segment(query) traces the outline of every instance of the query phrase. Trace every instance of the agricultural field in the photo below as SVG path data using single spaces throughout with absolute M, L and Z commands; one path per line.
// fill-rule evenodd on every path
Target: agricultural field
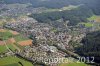
M 9 57 L 1 58 L 0 59 L 0 66 L 23 66 L 21 65 L 26 66 L 33 66 L 31 63 L 23 59 L 16 57 L 12 56 L 12 58 L 10 55 Z
M 86 27 L 92 27 L 98 25 L 100 25 L 100 16 L 93 15 L 92 17 L 86 19 L 90 21 L 91 22 L 85 22 L 87 23 L 83 22 L 80 23 L 77 25 L 82 24 Z M 95 23 L 92 23 L 93 20 Z
M 27 40 L 30 38 L 26 38 L 21 35 L 18 35 L 14 36 L 14 37 L 17 42 Z
M 8 48 L 13 51 L 17 49 L 18 50 L 22 50 L 24 47 L 18 44 L 18 42 L 25 41 L 29 40 L 29 39 L 23 36 L 17 32 L 9 30 L 1 29 L 0 30 L 0 53 L 6 52 L 8 49 Z
M 83 63 L 67 63 L 65 64 L 61 64 L 58 66 L 90 66 Z
M 8 30 L 2 29 L 0 32 L 0 39 L 2 40 L 6 40 L 10 38 L 14 38 L 16 42 L 26 40 L 28 40 L 28 38 L 23 36 L 17 32 L 15 31 Z
M 5 30 L 5 32 L 0 32 L 0 39 L 2 40 L 6 40 L 14 36 L 13 35 L 13 34 L 8 31 Z
M 57 9 L 54 9 L 50 8 L 45 10 L 44 12 L 43 10 L 44 13 L 49 12 L 62 11 L 67 10 L 71 10 L 79 7 L 81 5 L 75 6 L 76 5 L 72 6 L 74 5 L 70 5 L 68 6 Z
M 7 47 L 10 48 L 9 49 L 13 51 L 16 50 L 15 46 L 14 48 L 12 44 L 8 44 L 6 48 L 6 46 L 4 45 L 0 45 L 0 53 L 3 53 L 8 50 Z
M 91 17 L 87 19 L 90 20 L 95 20 L 96 22 L 100 22 L 100 16 L 94 15 Z
M 85 25 L 85 27 L 91 27 L 95 25 L 89 22 L 87 23 L 81 22 L 83 23 L 78 23 L 81 24 Z

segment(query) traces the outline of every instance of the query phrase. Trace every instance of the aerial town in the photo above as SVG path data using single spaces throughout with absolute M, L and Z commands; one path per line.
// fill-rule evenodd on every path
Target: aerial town
M 72 63 L 73 65 L 77 63 L 78 62 L 79 58 L 85 56 L 85 57 L 89 55 L 84 53 L 86 52 L 79 48 L 85 43 L 85 38 L 90 41 L 90 40 L 86 38 L 88 34 L 100 30 L 100 16 L 95 15 L 90 16 L 90 11 L 89 14 L 90 17 L 86 17 L 85 18 L 84 13 L 86 15 L 88 14 L 83 11 L 84 14 L 81 13 L 81 8 L 85 9 L 84 5 L 83 4 L 73 5 L 72 4 L 68 6 L 60 8 L 56 8 L 38 7 L 32 7 L 32 4 L 30 3 L 16 3 L 12 4 L 0 3 L 0 66 L 67 66 L 66 64 L 70 64 L 68 66 Z M 88 61 L 86 58 L 85 62 L 83 61 L 79 61 L 81 63 L 79 63 L 80 65 L 75 65 L 77 66 L 81 66 L 81 65 L 86 66 L 90 66 L 92 65 L 88 65 L 93 63 L 86 63 Z M 80 11 L 76 14 L 79 14 L 80 18 L 76 18 L 77 15 L 75 14 L 77 10 L 79 9 Z M 82 20 L 85 22 L 81 22 L 75 23 L 74 22 L 78 21 Z M 98 66 L 98 63 L 95 62 L 95 63 L 92 64 L 95 64 Z M 70 13 L 72 14 L 72 13 L 76 15 L 70 15 Z M 92 37 L 90 36 L 88 37 L 92 39 Z M 90 53 L 90 57 L 91 55 L 93 53 Z M 87 21 L 84 19 L 87 18 Z M 84 52 L 82 55 L 81 52 Z M 59 16 L 59 14 L 61 15 L 63 16 Z M 46 0 L 42 1 L 44 2 Z M 64 12 L 65 14 L 65 15 L 63 14 Z M 72 20 L 69 19 L 71 18 Z M 76 11 L 74 11 L 75 9 Z M 89 43 L 88 41 L 87 43 Z M 88 46 L 87 44 L 86 46 Z M 63 18 L 60 18 L 61 17 Z M 97 33 L 96 34 L 97 36 Z M 98 50 L 99 52 L 99 49 Z M 78 53 L 79 52 L 81 53 Z M 8 58 L 10 59 L 7 59 Z M 64 63 L 65 62 L 67 63 Z

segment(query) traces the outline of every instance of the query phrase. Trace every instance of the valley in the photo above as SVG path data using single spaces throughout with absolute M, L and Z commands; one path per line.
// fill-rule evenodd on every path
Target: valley
M 98 4 L 98 0 L 96 0 L 94 3 L 94 0 L 90 1 L 91 0 L 86 1 L 80 0 L 65 0 L 61 1 L 57 0 L 52 1 L 50 0 L 11 0 L 1 0 L 0 3 L 0 66 L 99 66 L 100 64 L 99 60 L 100 62 L 100 40 L 99 42 L 100 34 L 100 12 Z M 97 8 L 99 9 L 94 9 Z M 97 7 L 96 5 L 97 3 Z

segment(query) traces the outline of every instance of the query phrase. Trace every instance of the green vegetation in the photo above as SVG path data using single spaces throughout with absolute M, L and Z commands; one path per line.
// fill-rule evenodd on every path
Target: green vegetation
M 95 20 L 96 22 L 100 22 L 100 16 L 94 15 L 89 18 L 87 19 L 90 20 Z
M 57 30 L 58 29 L 54 28 L 50 30 L 53 32 L 57 32 Z
M 14 48 L 12 44 L 7 44 L 7 47 L 5 45 L 0 45 L 0 53 L 2 53 L 8 50 L 7 48 L 8 47 L 10 49 L 13 51 L 17 48 Z
M 94 25 L 90 23 L 82 23 L 85 24 L 86 27 L 92 27 Z
M 14 37 L 16 41 L 16 42 L 26 40 L 30 39 L 28 38 L 27 38 L 21 35 L 18 35 L 14 36 Z
M 21 46 L 17 44 L 17 42 L 19 42 L 19 41 L 28 40 L 29 39 L 19 34 L 19 35 L 14 35 L 12 33 L 11 34 L 9 30 L 4 30 L 4 32 L 0 32 L 0 40 L 3 42 L 5 41 L 6 45 L 3 43 L 3 45 L 0 45 L 0 53 L 2 53 L 8 50 L 7 47 L 8 47 L 9 49 L 11 49 L 12 51 L 15 51 L 17 48 L 18 50 L 21 49 L 22 50 L 24 47 L 22 47 Z M 7 40 L 8 40 L 13 37 L 15 39 L 16 43 L 13 44 L 7 44 Z M 6 46 L 7 45 L 7 47 Z M 1 44 L 2 44 L 2 43 Z
M 100 31 L 97 31 L 89 33 L 86 35 L 86 38 L 85 36 L 81 42 L 84 44 L 81 46 L 76 48 L 77 53 L 78 53 L 83 56 L 90 57 L 95 57 L 95 60 L 93 61 L 97 62 L 100 61 Z
M 0 66 L 22 66 L 23 65 L 23 66 L 34 66 L 31 63 L 23 59 L 17 58 L 17 57 L 11 57 L 10 55 L 9 57 L 5 57 L 5 58 L 0 58 Z M 19 62 L 21 62 L 19 63 Z M 20 63 L 22 63 L 20 64 Z M 21 65 L 21 64 L 23 64 Z
M 94 25 L 92 23 L 88 22 L 89 23 L 85 23 L 84 24 L 83 22 L 78 24 L 82 24 L 86 26 L 84 27 L 92 27 Z
M 67 63 L 65 64 L 58 65 L 61 66 L 90 66 L 84 63 Z
M 16 63 L 12 63 L 14 64 L 3 65 L 4 66 L 18 66 L 20 65 Z
M 58 11 L 71 10 L 79 7 L 81 5 L 76 6 L 71 5 L 57 9 L 55 8 L 56 9 L 52 8 L 49 8 L 42 12 L 42 13 L 53 12 Z
M 0 32 L 0 39 L 2 40 L 6 40 L 14 36 L 13 35 L 13 34 L 8 31 L 4 32 Z
M 5 30 L 5 32 L 0 32 L 0 39 L 3 40 L 8 40 L 8 39 L 13 37 L 17 42 L 20 41 L 27 40 L 29 39 L 25 37 L 20 34 L 18 35 L 13 35 L 9 30 Z
M 61 19 L 62 17 L 64 21 L 70 20 L 69 21 L 68 25 L 71 26 L 69 25 L 74 26 L 81 22 L 87 22 L 87 18 L 91 16 L 92 16 L 93 13 L 92 12 L 88 7 L 84 6 L 80 6 L 80 7 L 70 10 L 59 11 L 51 12 L 43 13 L 37 14 L 33 14 L 29 16 L 32 17 L 39 21 L 40 22 L 46 23 L 50 23 L 51 21 L 55 21 Z
M 5 52 L 7 50 L 6 46 L 2 46 L 1 44 L 0 49 L 0 53 Z
M 95 15 L 91 16 L 93 17 L 88 18 L 88 20 L 94 20 L 98 17 Z
M 65 59 L 64 62 L 66 63 L 62 63 L 57 66 L 74 66 L 72 65 L 77 66 L 90 66 L 88 65 L 83 62 L 77 62 L 77 60 L 73 58 L 70 57 L 70 58 Z M 71 60 L 72 59 L 74 60 Z

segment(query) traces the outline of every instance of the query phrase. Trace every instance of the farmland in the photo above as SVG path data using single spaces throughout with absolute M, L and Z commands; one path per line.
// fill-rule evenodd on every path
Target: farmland
M 58 66 L 74 66 L 72 65 L 77 66 L 90 66 L 83 63 L 67 63 L 65 64 L 61 64 Z
M 78 24 L 82 24 L 86 26 L 84 27 L 90 27 L 95 26 L 93 24 L 89 22 L 87 23 L 86 23 L 83 22 Z
M 0 53 L 2 53 L 8 50 L 7 47 L 10 49 L 13 51 L 17 48 L 14 48 L 12 44 L 8 44 L 6 48 L 6 46 L 4 45 L 0 46 Z
M 0 32 L 0 39 L 3 40 L 8 40 L 8 39 L 13 37 L 16 41 L 16 42 L 26 40 L 28 40 L 28 38 L 23 36 L 17 32 L 15 31 L 7 30 L 3 30 L 3 32 Z
M 0 48 L 0 52 L 1 54 L 6 52 L 10 52 L 7 50 L 9 49 L 13 51 L 18 50 L 24 50 L 22 49 L 24 48 L 16 43 L 24 40 L 28 40 L 29 39 L 22 36 L 22 35 L 14 31 L 3 29 L 1 29 L 0 32 L 0 42 L 1 40 Z M 1 58 L 0 59 L 0 66 L 23 66 L 21 65 L 25 66 L 29 66 L 27 65 L 32 66 L 33 66 L 31 63 L 23 59 L 15 57 L 16 56 L 9 56 Z M 12 37 L 13 37 L 13 38 L 12 39 Z
M 98 66 L 100 62 L 100 36 L 100 4 L 99 0 L 86 0 L 88 1 L 82 0 L 0 0 L 0 66 Z
M 11 50 L 13 51 L 17 49 L 18 50 L 22 49 L 21 50 L 24 48 L 22 46 L 18 45 L 17 41 L 18 42 L 26 40 L 30 40 L 29 39 L 24 37 L 20 34 L 14 31 L 2 29 L 0 31 L 0 53 L 6 52 L 8 50 L 7 47 Z M 17 33 L 15 34 L 19 34 L 17 35 L 13 34 L 12 32 Z
M 26 38 L 20 35 L 16 35 L 18 36 L 14 36 L 14 37 L 17 42 L 20 41 L 28 40 L 28 38 Z
M 23 59 L 22 59 L 15 57 L 14 56 L 12 57 L 11 56 L 5 57 L 5 58 L 0 58 L 0 66 L 22 66 L 23 65 L 23 66 L 34 66 L 31 63 Z M 20 63 L 22 63 L 20 64 Z M 21 65 L 21 64 L 23 64 Z
M 94 15 L 91 17 L 87 19 L 90 20 L 95 20 L 96 22 L 100 22 L 100 16 Z
M 50 8 L 45 10 L 44 12 L 46 13 L 47 12 L 53 12 L 58 11 L 71 10 L 79 7 L 81 5 L 76 6 L 70 5 L 69 6 L 63 7 L 59 9 L 54 9 Z

